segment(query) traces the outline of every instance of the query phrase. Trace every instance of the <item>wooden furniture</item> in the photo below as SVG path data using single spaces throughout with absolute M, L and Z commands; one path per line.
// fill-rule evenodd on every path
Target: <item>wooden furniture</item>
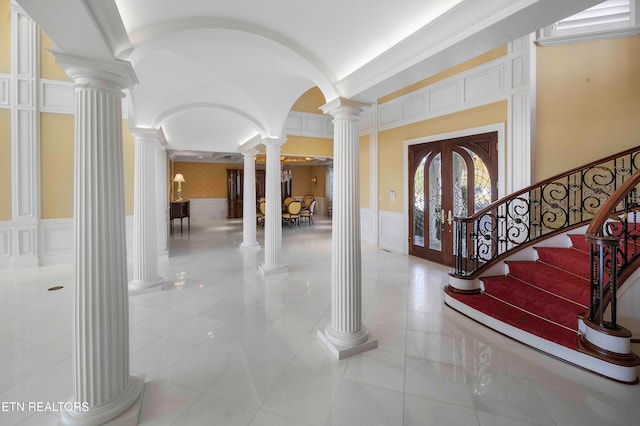
M 170 233 L 173 234 L 173 227 L 174 219 L 180 219 L 181 235 L 183 231 L 182 223 L 184 218 L 188 218 L 188 232 L 190 233 L 190 200 L 184 200 L 182 201 L 175 201 L 170 203 Z
M 293 201 L 288 204 L 287 208 L 287 212 L 282 214 L 282 219 L 287 221 L 288 224 L 294 223 L 300 224 L 299 220 L 302 203 L 299 201 Z
M 227 215 L 228 219 L 237 218 L 243 218 L 243 177 L 244 173 L 242 169 L 227 169 L 227 194 L 228 210 Z

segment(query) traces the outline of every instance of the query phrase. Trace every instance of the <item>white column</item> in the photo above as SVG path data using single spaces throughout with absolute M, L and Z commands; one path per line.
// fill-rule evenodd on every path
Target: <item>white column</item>
M 371 339 L 362 321 L 361 257 L 359 177 L 359 120 L 365 105 L 344 99 L 338 99 L 322 107 L 324 113 L 334 116 L 333 201 L 331 298 L 331 324 L 323 331 L 318 329 L 318 335 L 334 354 L 340 359 L 377 347 L 377 339 Z
M 11 187 L 12 235 L 9 250 L 13 257 L 12 268 L 37 267 L 39 263 L 38 254 L 38 225 L 40 217 L 40 156 L 39 133 L 39 110 L 37 101 L 39 68 L 38 56 L 39 44 L 37 26 L 17 3 L 12 2 L 11 21 L 12 28 L 11 49 L 11 94 L 10 98 L 11 112 Z
M 74 302 L 72 348 L 73 395 L 70 401 L 75 406 L 62 412 L 61 420 L 65 424 L 95 425 L 104 423 L 117 417 L 135 403 L 141 395 L 144 379 L 129 375 L 129 331 L 125 223 L 121 101 L 122 89 L 135 84 L 136 78 L 130 63 L 120 61 L 100 62 L 73 57 L 54 52 L 54 56 L 74 82 L 75 92 L 74 234 L 75 241 L 73 270 Z
M 265 258 L 264 263 L 260 265 L 259 270 L 266 275 L 288 272 L 288 268 L 281 262 L 282 242 L 281 180 L 280 151 L 284 140 L 275 138 L 264 139 L 263 143 L 266 147 L 266 171 L 265 182 L 266 186 L 265 191 L 266 204 L 265 219 Z
M 243 200 L 243 241 L 240 246 L 243 249 L 259 249 L 260 246 L 256 238 L 256 179 L 255 158 L 258 151 L 257 147 L 243 152 L 244 160 L 244 177 Z
M 156 175 L 155 179 L 156 189 L 156 214 L 157 236 L 158 256 L 168 256 L 168 205 L 169 207 L 168 194 L 169 189 L 168 185 L 167 158 L 166 145 L 156 145 Z
M 159 144 L 159 138 L 158 131 L 154 129 L 130 129 L 135 139 L 134 197 L 134 224 L 133 247 L 133 276 L 129 285 L 130 289 L 140 289 L 153 287 L 158 285 L 163 281 L 158 275 L 158 255 L 156 235 L 157 231 L 156 218 L 156 151 Z

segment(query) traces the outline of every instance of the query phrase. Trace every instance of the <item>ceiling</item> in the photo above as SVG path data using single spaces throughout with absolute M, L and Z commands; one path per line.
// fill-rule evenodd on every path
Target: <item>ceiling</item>
M 169 149 L 202 152 L 239 152 L 241 144 L 265 138 L 283 136 L 285 121 L 294 102 L 311 87 L 318 86 L 327 102 L 339 97 L 372 103 L 381 97 L 593 5 L 597 0 L 378 0 L 325 0 L 321 2 L 298 0 L 245 0 L 223 1 L 196 0 L 15 0 L 43 28 L 54 44 L 54 49 L 68 55 L 103 61 L 125 60 L 131 62 L 139 83 L 129 90 L 129 126 L 162 129 Z

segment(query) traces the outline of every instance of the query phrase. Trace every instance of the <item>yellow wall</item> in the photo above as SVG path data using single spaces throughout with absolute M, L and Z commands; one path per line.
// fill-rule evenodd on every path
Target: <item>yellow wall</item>
M 11 11 L 10 0 L 0 0 L 0 73 L 11 74 Z
M 320 90 L 316 85 L 303 94 L 294 104 L 291 109 L 293 111 L 305 112 L 310 113 L 322 114 L 322 110 L 318 109 L 326 103 L 324 96 Z
M 41 113 L 40 117 L 41 135 L 40 151 L 41 171 L 41 219 L 73 218 L 74 155 L 74 116 L 61 114 Z
M 3 182 L 0 186 L 0 215 L 0 221 L 12 219 L 11 211 L 11 198 L 12 194 L 11 189 L 11 114 L 10 110 L 0 109 L 0 182 Z
M 184 199 L 207 198 L 227 198 L 227 169 L 244 169 L 239 165 L 215 163 L 181 162 L 173 162 L 173 174 L 182 173 L 186 181 L 182 186 Z M 298 196 L 310 194 L 316 197 L 325 197 L 325 166 L 296 166 L 285 166 L 293 171 L 292 194 Z M 172 200 L 176 198 L 177 184 L 173 184 Z M 315 185 L 311 180 L 315 175 L 318 181 Z M 261 168 L 259 164 L 256 168 Z
M 508 49 L 507 44 L 473 58 L 419 82 L 383 97 L 378 100 L 378 104 L 388 101 L 437 82 L 453 76 L 508 54 Z
M 370 208 L 370 166 L 371 168 L 370 159 L 370 139 L 368 135 L 360 138 L 360 206 L 364 208 Z
M 227 198 L 227 169 L 242 169 L 242 166 L 236 165 L 216 163 L 180 162 L 174 162 L 174 175 L 177 173 L 182 173 L 186 182 L 182 184 L 182 199 L 209 198 Z M 177 183 L 173 183 L 173 195 L 171 199 L 176 199 Z
M 41 135 L 40 151 L 41 159 L 41 219 L 69 218 L 73 217 L 74 146 L 74 116 L 65 114 L 41 113 L 40 117 Z M 126 119 L 123 123 L 123 142 L 125 201 L 125 212 L 128 216 L 133 214 L 134 204 L 134 162 L 135 151 L 134 138 L 128 131 Z
M 40 31 L 40 74 L 41 78 L 62 81 L 70 81 L 64 70 L 57 64 L 48 49 L 52 48 L 52 43 L 48 36 L 44 32 Z
M 287 142 L 281 146 L 281 153 L 284 155 L 302 155 L 326 157 L 333 157 L 333 140 L 331 139 L 296 136 L 287 136 Z
M 314 184 L 311 184 L 309 193 L 315 197 L 326 197 L 326 174 L 327 166 L 310 166 L 311 173 L 311 177 L 316 177 L 318 181 Z
M 535 180 L 539 181 L 556 174 L 637 145 L 640 141 L 640 36 L 537 48 L 537 122 L 535 148 Z
M 403 212 L 403 199 L 405 189 L 403 185 L 403 145 L 406 140 L 492 124 L 507 122 L 507 101 L 501 101 L 495 103 L 424 121 L 382 132 L 378 134 L 379 146 L 379 193 L 381 197 L 379 204 L 380 210 L 399 212 Z M 391 202 L 389 195 L 392 189 L 396 194 L 395 202 Z
M 299 166 L 293 167 L 285 166 L 291 169 L 293 173 L 292 186 L 292 195 L 297 196 L 302 196 L 306 195 L 311 194 L 312 188 L 312 184 L 311 179 L 313 176 L 312 172 L 311 167 L 307 166 Z

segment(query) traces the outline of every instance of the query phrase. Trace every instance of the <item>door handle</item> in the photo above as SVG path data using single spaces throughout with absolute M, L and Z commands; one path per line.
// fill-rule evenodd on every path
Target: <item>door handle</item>
M 451 226 L 453 221 L 452 213 L 451 210 L 448 210 L 448 215 L 447 220 L 449 225 Z

